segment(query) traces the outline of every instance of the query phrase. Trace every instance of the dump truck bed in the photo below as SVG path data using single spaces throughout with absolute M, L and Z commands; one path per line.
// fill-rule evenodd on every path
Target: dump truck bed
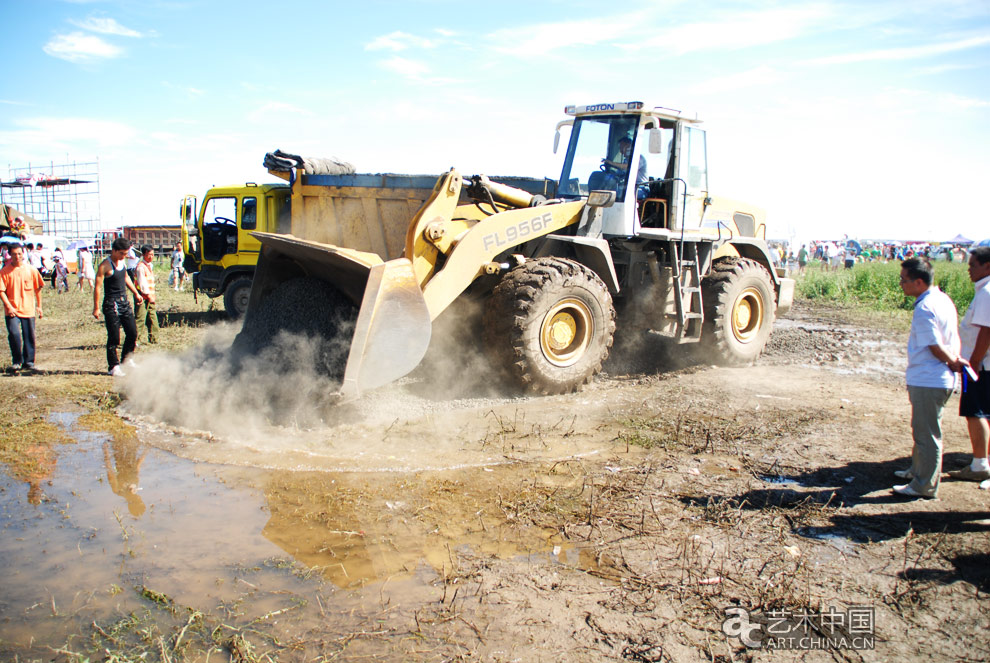
M 351 175 L 303 175 L 293 185 L 291 209 L 291 234 L 298 238 L 377 254 L 385 261 L 402 256 L 409 222 L 431 194 L 439 176 L 434 175 L 380 174 L 355 174 Z M 547 179 L 515 177 L 492 177 L 491 179 L 549 198 L 555 195 L 556 183 Z

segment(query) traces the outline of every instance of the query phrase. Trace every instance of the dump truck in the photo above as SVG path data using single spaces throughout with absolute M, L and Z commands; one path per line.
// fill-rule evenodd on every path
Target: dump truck
M 289 180 L 288 217 L 291 233 L 252 232 L 261 247 L 244 324 L 288 281 L 314 278 L 332 287 L 356 312 L 345 363 L 341 368 L 339 396 L 345 400 L 409 374 L 421 362 L 430 343 L 433 322 L 458 299 L 471 298 L 483 307 L 481 340 L 494 368 L 527 393 L 554 394 L 574 391 L 593 379 L 610 353 L 617 324 L 627 332 L 659 334 L 712 362 L 740 365 L 752 363 L 763 351 L 777 315 L 785 314 L 792 304 L 794 282 L 773 266 L 766 241 L 765 211 L 749 204 L 715 196 L 709 191 L 706 136 L 699 119 L 679 111 L 632 101 L 566 107 L 553 141 L 557 152 L 562 130 L 570 129 L 559 180 L 521 180 L 514 185 L 481 175 L 465 177 L 454 168 L 437 178 L 427 193 L 417 176 L 360 175 L 322 176 L 302 172 L 272 173 Z
M 201 202 L 196 195 L 184 195 L 179 207 L 185 271 L 190 274 L 194 290 L 213 298 L 222 298 L 228 316 L 237 320 L 246 312 L 261 245 L 254 232 L 282 234 L 377 252 L 388 259 L 401 256 L 406 228 L 410 219 L 431 194 L 436 180 L 436 175 L 369 174 L 334 176 L 308 174 L 301 168 L 298 173 L 306 181 L 298 186 L 295 171 L 269 171 L 291 183 L 248 183 L 213 187 L 206 191 Z M 511 177 L 497 179 L 536 193 L 546 192 L 552 183 L 541 179 Z M 389 240 L 375 245 L 367 235 L 369 226 L 365 221 L 366 205 L 373 201 L 376 210 L 370 224 L 389 231 Z

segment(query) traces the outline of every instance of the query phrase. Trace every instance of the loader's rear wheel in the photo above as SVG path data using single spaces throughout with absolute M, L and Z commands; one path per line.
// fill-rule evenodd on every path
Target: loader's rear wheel
M 484 313 L 484 340 L 495 366 L 526 391 L 547 394 L 556 394 L 574 391 L 598 373 L 611 348 L 615 324 L 615 312 L 607 288 L 595 273 L 579 263 L 559 258 L 542 258 L 529 261 L 509 272 L 494 290 Z
M 234 319 L 238 319 L 243 317 L 247 310 L 252 286 L 252 280 L 247 277 L 240 277 L 229 283 L 224 292 L 224 302 L 225 310 L 230 318 Z
M 729 365 L 748 365 L 757 359 L 762 352 L 770 336 L 775 315 L 775 301 L 773 288 L 769 273 L 758 263 L 749 259 L 732 259 L 715 265 L 710 276 L 703 281 L 705 317 L 702 339 L 702 352 L 707 360 Z

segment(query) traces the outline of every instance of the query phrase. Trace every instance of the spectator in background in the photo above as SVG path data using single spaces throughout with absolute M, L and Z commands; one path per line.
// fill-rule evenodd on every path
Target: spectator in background
M 844 256 L 844 265 L 845 269 L 851 269 L 855 265 L 857 253 L 856 252 L 855 245 L 851 243 L 847 243 L 845 247 Z
M 141 260 L 141 257 L 133 246 L 130 246 L 126 255 L 126 269 L 128 274 L 133 282 L 136 278 L 136 268 Z
M 804 243 L 798 253 L 797 259 L 800 273 L 804 272 L 808 261 L 808 257 L 809 253 Z
M 82 246 L 77 253 L 77 266 L 78 280 L 77 285 L 78 289 L 82 290 L 84 281 L 88 282 L 92 290 L 94 286 L 94 280 L 95 276 L 94 271 L 92 254 L 86 246 Z
M 978 375 L 974 382 L 967 373 L 962 373 L 963 389 L 960 399 L 960 415 L 966 417 L 973 454 L 973 459 L 968 467 L 948 473 L 951 478 L 959 480 L 980 481 L 990 480 L 990 461 L 987 456 L 990 443 L 990 353 L 990 247 L 980 247 L 971 251 L 969 262 L 969 275 L 975 287 L 974 297 L 964 316 L 959 330 L 962 346 L 961 356 L 954 366 L 954 370 L 962 371 L 967 366 Z
M 955 385 L 955 376 L 951 367 L 954 362 L 958 362 L 960 345 L 957 329 L 957 315 L 955 306 L 950 298 L 933 285 L 933 272 L 930 263 L 920 258 L 912 258 L 902 262 L 900 285 L 905 295 L 916 298 L 908 343 L 908 362 L 906 370 L 907 389 L 912 409 L 911 418 L 913 440 L 912 467 L 895 471 L 895 477 L 911 480 L 907 484 L 895 485 L 892 490 L 897 495 L 912 498 L 936 498 L 939 486 L 942 458 L 942 440 L 941 421 L 942 413 Z
M 171 271 L 170 272 L 170 283 L 177 292 L 183 290 L 183 283 L 185 278 L 184 261 L 184 255 L 181 243 L 176 243 L 174 250 L 171 255 L 170 262 Z
M 838 271 L 844 260 L 845 252 L 843 246 L 837 243 L 832 245 L 830 253 L 831 267 L 832 271 Z
M 69 271 L 65 261 L 56 254 L 53 259 L 54 261 L 54 267 L 52 275 L 53 286 L 58 294 L 69 291 L 68 281 Z
M 152 245 L 145 245 L 141 247 L 142 259 L 136 267 L 136 280 L 135 285 L 142 298 L 135 299 L 136 317 L 136 325 L 140 328 L 144 326 L 147 330 L 149 343 L 156 344 L 159 327 L 155 305 L 156 301 L 155 294 L 155 279 L 153 271 L 154 251 Z
M 42 291 L 44 282 L 39 272 L 30 266 L 24 258 L 24 248 L 17 244 L 10 247 L 11 262 L 0 271 L 0 299 L 3 303 L 8 337 L 12 360 L 11 371 L 16 372 L 22 369 L 33 371 L 35 358 L 35 316 L 42 317 Z
M 43 244 L 39 243 L 35 245 L 31 261 L 32 266 L 36 268 L 43 277 L 47 267 L 45 263 L 45 259 L 43 251 Z

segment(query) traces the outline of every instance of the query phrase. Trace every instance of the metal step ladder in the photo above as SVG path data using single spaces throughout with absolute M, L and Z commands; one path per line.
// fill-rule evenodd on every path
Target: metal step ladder
M 673 274 L 673 279 L 675 283 L 674 294 L 677 317 L 677 326 L 676 339 L 681 343 L 698 341 L 701 337 L 703 322 L 703 309 L 700 268 L 700 259 L 697 242 L 685 242 L 671 241 L 669 245 Z

